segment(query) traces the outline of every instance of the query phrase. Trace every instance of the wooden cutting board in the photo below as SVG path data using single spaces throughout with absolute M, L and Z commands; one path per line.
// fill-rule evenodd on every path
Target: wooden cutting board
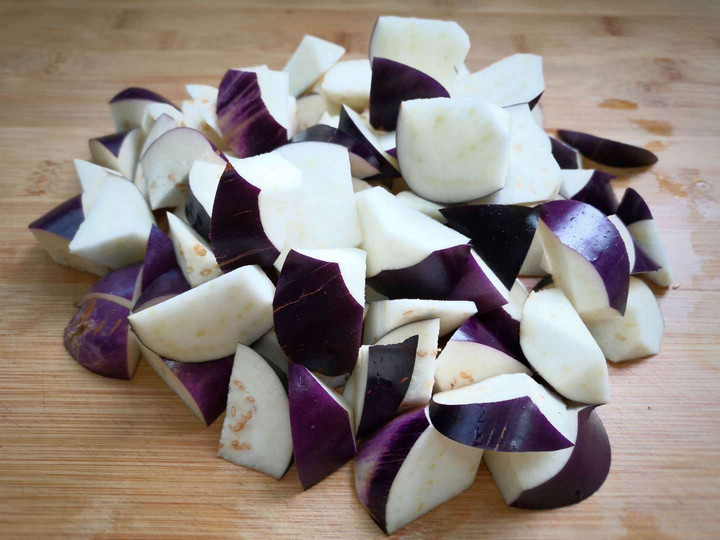
M 720 2 L 659 0 L 470 2 L 328 1 L 119 2 L 3 0 L 0 4 L 0 239 L 0 537 L 174 536 L 179 537 L 382 537 L 355 497 L 352 463 L 304 494 L 293 469 L 279 482 L 215 458 L 221 421 L 206 430 L 144 362 L 130 383 L 102 378 L 80 368 L 65 352 L 60 337 L 78 299 L 94 277 L 52 264 L 25 227 L 31 220 L 79 190 L 71 158 L 88 158 L 87 139 L 113 131 L 107 100 L 125 86 L 145 86 L 181 101 L 185 82 L 217 84 L 227 67 L 265 63 L 280 69 L 305 31 L 342 44 L 356 57 L 364 55 L 376 16 L 389 13 L 459 20 L 474 43 L 466 64 L 474 71 L 503 56 L 520 51 L 544 55 L 547 88 L 542 100 L 548 128 L 581 129 L 650 148 L 661 157 L 656 167 L 636 175 L 623 172 L 615 184 L 619 193 L 630 184 L 648 198 L 669 249 L 677 282 L 668 290 L 658 290 L 666 325 L 661 355 L 611 368 L 612 403 L 599 409 L 613 444 L 613 464 L 608 480 L 596 496 L 574 507 L 535 513 L 505 507 L 484 464 L 472 488 L 404 529 L 397 537 L 650 538 L 720 536 L 720 207 Z

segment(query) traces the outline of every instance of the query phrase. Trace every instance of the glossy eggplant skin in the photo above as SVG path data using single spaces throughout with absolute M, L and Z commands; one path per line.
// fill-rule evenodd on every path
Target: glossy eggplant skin
M 82 196 L 78 195 L 60 204 L 42 216 L 32 222 L 28 227 L 31 230 L 35 229 L 47 232 L 70 241 L 72 240 L 84 219 L 81 200 Z
M 553 137 L 549 137 L 551 144 L 551 149 L 553 156 L 561 169 L 579 169 L 580 167 L 579 151 L 575 148 L 568 144 Z
M 153 225 L 149 236 L 143 263 L 141 286 L 143 290 L 149 286 L 151 282 L 166 272 L 178 267 L 173 245 L 171 240 L 157 225 Z
M 363 407 L 357 433 L 358 437 L 364 436 L 385 424 L 395 415 L 407 392 L 414 369 L 418 340 L 418 336 L 414 336 L 399 344 L 370 346 L 368 352 L 368 361 L 367 380 Z
M 284 264 L 278 280 L 273 305 L 273 317 L 278 341 L 289 360 L 328 376 L 335 376 L 351 372 L 355 365 L 361 342 L 363 315 L 364 308 L 351 295 L 344 281 L 338 264 L 312 258 L 291 250 Z
M 112 98 L 109 102 L 110 104 L 121 101 L 134 100 L 141 100 L 161 103 L 165 103 L 174 107 L 177 109 L 175 105 L 163 96 L 152 91 L 141 87 L 130 87 L 121 91 Z
M 627 227 L 628 226 L 639 221 L 654 219 L 648 205 L 637 191 L 629 187 L 625 192 L 618 208 L 615 213 Z
M 476 251 L 508 289 L 512 287 L 525 259 L 536 230 L 538 217 L 535 209 L 522 206 L 500 205 L 469 205 L 444 208 L 439 211 L 447 219 L 450 226 L 462 234 L 471 238 L 471 243 Z
M 538 208 L 540 219 L 565 246 L 581 254 L 593 267 L 602 280 L 608 295 L 609 305 L 620 313 L 624 313 L 628 292 L 630 271 L 627 250 L 616 228 L 600 211 L 585 203 L 570 200 L 546 202 Z
M 376 180 L 392 179 L 401 175 L 398 171 L 379 150 L 374 147 L 361 131 L 347 112 L 345 106 L 341 107 L 338 129 L 365 146 L 365 152 L 370 152 L 374 157 L 378 164 L 378 168 L 380 172 L 377 176 L 371 179 Z
M 440 97 L 450 97 L 448 91 L 435 79 L 421 71 L 404 64 L 386 58 L 374 57 L 372 64 L 372 77 L 370 95 L 370 123 L 374 128 L 389 131 L 395 131 L 401 102 L 414 99 L 420 99 Z
M 368 284 L 375 290 L 391 299 L 410 298 L 421 298 L 435 300 L 467 300 L 475 302 L 479 312 L 486 312 L 501 306 L 507 302 L 470 254 L 470 244 L 464 244 L 435 251 L 415 265 L 395 270 L 384 270 L 368 280 Z
M 566 130 L 558 130 L 558 136 L 565 142 L 576 148 L 584 157 L 601 164 L 613 167 L 627 168 L 649 166 L 659 161 L 655 154 L 643 148 L 581 132 Z
M 488 403 L 474 403 L 451 405 L 437 403 L 433 399 L 429 406 L 429 414 L 432 425 L 441 433 L 456 442 L 477 448 L 503 452 L 527 452 L 550 451 L 571 447 L 573 443 L 562 435 L 542 413 L 528 395 L 508 400 Z
M 595 171 L 590 178 L 584 187 L 571 197 L 571 199 L 589 204 L 595 207 L 606 215 L 611 215 L 616 213 L 619 204 L 616 196 L 609 181 L 617 177 L 602 171 Z
M 267 237 L 261 219 L 258 198 L 261 190 L 240 176 L 229 164 L 219 181 L 211 219 L 210 232 L 211 247 L 221 270 L 226 273 L 246 265 L 272 266 L 279 254 L 278 250 Z
M 81 301 L 99 295 L 111 295 L 131 303 L 134 296 L 139 274 L 142 268 L 142 263 L 136 263 L 118 269 L 111 272 L 93 284 Z
M 290 418 L 295 462 L 303 489 L 306 490 L 321 481 L 343 465 L 355 455 L 356 449 L 351 420 L 346 409 L 341 406 L 328 392 L 317 380 L 305 367 L 291 363 L 288 368 Z
M 600 418 L 595 410 L 595 406 L 587 406 L 578 411 L 578 433 L 571 456 L 560 472 L 542 484 L 524 492 L 510 504 L 518 508 L 539 509 L 552 509 L 575 504 L 589 497 L 602 486 L 609 472 L 611 464 L 611 448 L 607 434 Z

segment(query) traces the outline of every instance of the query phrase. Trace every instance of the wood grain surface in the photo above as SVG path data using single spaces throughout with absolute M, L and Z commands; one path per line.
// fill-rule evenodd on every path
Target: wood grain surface
M 102 378 L 81 368 L 65 353 L 60 335 L 74 311 L 73 304 L 95 278 L 52 263 L 25 228 L 30 221 L 79 190 L 71 159 L 89 157 L 86 139 L 113 131 L 107 100 L 120 88 L 143 85 L 181 101 L 187 82 L 217 84 L 226 67 L 264 63 L 280 69 L 305 32 L 343 44 L 354 57 L 366 54 L 369 34 L 377 15 L 390 13 L 459 20 L 472 38 L 468 67 L 474 71 L 501 57 L 519 51 L 544 55 L 547 88 L 542 100 L 548 127 L 584 130 L 654 149 L 661 161 L 647 172 L 623 175 L 616 183 L 619 192 L 630 184 L 648 198 L 670 251 L 677 283 L 659 294 L 666 325 L 662 351 L 657 357 L 610 367 L 612 402 L 600 410 L 614 447 L 610 478 L 594 497 L 572 508 L 535 512 L 506 508 L 484 464 L 472 488 L 396 534 L 404 538 L 669 538 L 720 537 L 720 33 L 720 2 L 671 0 L 424 2 L 384 0 L 303 2 L 295 1 L 62 1 L 0 0 L 0 371 L 0 537 L 144 537 L 342 538 L 382 536 L 355 498 L 352 463 L 304 494 L 293 469 L 279 482 L 215 457 L 221 421 L 206 430 L 143 361 L 130 383 Z

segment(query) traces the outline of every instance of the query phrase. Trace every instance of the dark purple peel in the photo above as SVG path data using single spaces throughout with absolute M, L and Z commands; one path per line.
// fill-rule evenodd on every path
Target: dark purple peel
M 346 108 L 343 104 L 340 114 L 338 129 L 352 138 L 365 147 L 366 151 L 373 155 L 378 164 L 378 168 L 380 172 L 377 176 L 372 178 L 375 180 L 395 178 L 399 176 L 399 172 L 375 146 L 363 135 L 361 131 L 346 111 Z
M 572 442 L 559 432 L 551 422 L 547 419 L 529 396 L 524 396 L 503 401 L 486 403 L 473 403 L 453 405 L 441 404 L 431 400 L 429 407 L 429 414 L 432 425 L 442 434 L 459 443 L 476 448 L 502 452 L 522 452 L 553 451 L 573 446 Z
M 359 142 L 354 138 L 334 127 L 323 124 L 318 124 L 308 128 L 301 132 L 296 134 L 290 141 L 290 143 L 308 142 L 324 142 L 333 144 L 337 144 L 346 148 L 350 154 L 351 169 L 355 178 L 364 178 L 379 175 L 380 165 L 374 152 L 370 151 L 366 145 Z M 356 174 L 363 169 L 371 174 L 360 175 Z
M 646 149 L 620 142 L 602 138 L 587 133 L 565 130 L 558 130 L 558 135 L 562 140 L 578 149 L 583 156 L 598 163 L 614 167 L 640 167 L 652 165 L 658 161 L 657 156 Z
M 353 298 L 344 282 L 338 264 L 315 259 L 291 250 L 284 264 L 278 280 L 273 305 L 274 324 L 278 340 L 287 357 L 292 361 L 324 375 L 335 376 L 351 372 L 355 365 L 361 341 L 363 314 L 364 308 Z
M 81 200 L 83 195 L 78 195 L 61 203 L 46 213 L 29 224 L 28 228 L 31 230 L 37 230 L 52 234 L 70 241 L 72 240 L 84 219 Z
M 482 321 L 481 316 L 475 315 L 464 322 L 455 332 L 450 339 L 453 341 L 464 341 L 468 342 L 479 343 L 495 349 L 508 356 L 513 357 L 512 351 L 500 340 L 494 334 Z M 485 316 L 495 315 L 495 312 L 485 313 Z
M 173 269 L 178 268 L 178 265 L 173 245 L 171 240 L 158 226 L 153 224 L 148 239 L 142 270 L 141 288 L 144 291 L 152 282 L 163 274 Z
M 596 171 L 592 175 L 584 187 L 571 197 L 571 199 L 589 204 L 595 207 L 606 215 L 613 215 L 618 209 L 618 201 L 610 182 L 616 176 L 600 171 Z
M 382 426 L 394 417 L 407 392 L 414 369 L 419 336 L 414 336 L 401 343 L 390 345 L 375 345 L 368 348 L 368 359 L 367 380 L 361 418 L 358 425 L 357 436 L 362 437 Z
M 557 508 L 575 504 L 589 497 L 601 487 L 610 471 L 611 459 L 611 448 L 607 434 L 600 418 L 594 410 L 595 406 L 587 406 L 578 412 L 578 434 L 571 456 L 561 471 L 543 484 L 522 493 L 511 505 L 519 508 L 538 509 L 546 509 Z
M 462 234 L 471 238 L 472 245 L 476 251 L 508 289 L 512 287 L 525 259 L 536 231 L 538 218 L 535 209 L 522 206 L 500 205 L 469 205 L 444 208 L 439 211 L 447 219 L 450 226 Z
M 243 158 L 269 152 L 287 142 L 287 129 L 278 123 L 268 110 L 262 98 L 256 73 L 231 69 L 226 72 L 220 84 L 216 108 L 218 119 L 218 125 L 227 146 L 239 157 Z
M 397 147 L 396 147 L 386 151 L 388 154 L 396 159 L 397 159 Z
M 370 94 L 370 123 L 374 128 L 389 131 L 395 131 L 401 102 L 414 99 L 432 98 L 441 97 L 449 98 L 450 94 L 437 80 L 421 71 L 404 64 L 384 58 L 375 57 L 372 62 L 372 76 Z
M 542 290 L 550 286 L 554 283 L 552 276 L 545 276 L 536 283 L 532 289 L 533 292 L 537 292 Z
M 496 341 L 502 348 L 494 347 L 510 356 L 529 368 L 532 369 L 521 348 L 519 339 L 520 327 L 520 322 L 512 317 L 504 308 L 498 308 L 489 312 L 474 316 L 466 322 L 476 320 Z M 456 339 L 454 335 L 451 339 Z
M 156 278 L 146 287 L 142 291 L 133 308 L 133 312 L 137 312 L 148 307 L 187 291 L 191 288 L 179 267 L 176 267 L 162 274 Z
M 652 214 L 647 204 L 640 194 L 635 190 L 631 188 L 627 188 L 619 205 L 615 213 L 627 227 L 634 223 L 641 221 L 653 219 Z
M 211 218 L 204 207 L 196 197 L 188 181 L 188 190 L 185 208 L 185 216 L 189 225 L 202 237 L 209 242 L 210 240 Z
M 97 142 L 106 148 L 110 153 L 116 157 L 119 157 L 123 142 L 132 129 L 125 131 L 119 132 L 92 139 L 90 139 L 90 143 Z
M 162 103 L 165 103 L 174 107 L 179 110 L 173 103 L 166 98 L 150 90 L 139 87 L 130 87 L 121 91 L 112 98 L 109 102 L 109 104 L 121 101 L 134 100 L 139 100 Z
M 395 270 L 384 270 L 368 280 L 368 284 L 375 290 L 391 299 L 418 298 L 437 300 L 467 300 L 475 302 L 480 313 L 489 311 L 507 303 L 470 254 L 470 245 L 464 244 L 433 252 L 420 262 L 412 266 Z
M 269 268 L 277 258 L 280 253 L 266 235 L 261 219 L 258 198 L 261 190 L 243 178 L 229 164 L 219 181 L 210 223 L 210 236 L 211 246 L 221 270 L 226 273 L 246 265 L 258 265 Z
M 578 150 L 568 144 L 553 137 L 549 137 L 551 144 L 551 151 L 553 156 L 561 169 L 579 169 L 580 168 L 579 158 L 580 154 Z
M 138 282 L 138 278 L 142 268 L 142 263 L 136 263 L 118 269 L 111 272 L 93 284 L 80 301 L 81 305 L 88 300 L 99 295 L 108 296 L 113 296 L 129 302 L 133 300 Z
M 528 103 L 529 109 L 533 111 L 534 108 L 539 102 L 544 93 L 544 89 L 543 91 L 530 101 Z
M 631 274 L 640 274 L 659 270 L 661 267 L 655 260 L 648 255 L 646 251 L 641 248 L 635 240 L 633 240 L 635 251 L 635 262 Z
M 609 305 L 622 315 L 625 311 L 629 286 L 629 262 L 626 248 L 616 228 L 600 211 L 589 205 L 578 201 L 560 200 L 549 202 L 539 206 L 539 217 L 562 244 L 582 255 L 594 268 L 603 282 L 608 295 Z
M 418 408 L 396 418 L 368 438 L 360 445 L 355 461 L 355 481 L 358 498 L 378 526 L 387 534 L 386 521 L 386 503 L 393 483 L 403 463 L 417 441 L 430 425 L 425 413 L 425 408 Z
M 356 454 L 356 449 L 351 420 L 348 413 L 328 392 L 305 367 L 291 363 L 288 372 L 289 383 L 288 394 L 294 457 L 299 477 L 304 490 L 309 489 L 341 467 Z
M 80 365 L 97 374 L 111 378 L 130 379 L 134 371 L 139 353 L 136 346 L 131 342 L 134 338 L 130 333 L 127 318 L 130 312 L 128 308 L 114 302 L 102 299 L 91 299 L 82 305 L 64 330 L 64 342 L 66 350 Z

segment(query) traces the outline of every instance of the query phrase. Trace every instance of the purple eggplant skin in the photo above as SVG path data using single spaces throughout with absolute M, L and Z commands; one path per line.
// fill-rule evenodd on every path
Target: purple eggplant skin
M 211 218 L 204 207 L 198 200 L 194 194 L 192 187 L 188 186 L 188 191 L 185 209 L 185 214 L 188 224 L 202 237 L 209 242 L 210 240 Z
M 234 354 L 226 357 L 208 362 L 196 363 L 188 363 L 162 358 L 163 362 L 182 385 L 187 390 L 202 413 L 205 424 L 209 426 L 225 411 L 231 375 L 234 359 Z
M 173 103 L 161 95 L 147 89 L 139 87 L 130 87 L 121 91 L 112 98 L 109 102 L 109 104 L 121 101 L 134 100 L 138 100 L 149 101 L 168 104 L 178 109 Z
M 533 110 L 534 108 L 539 102 L 544 93 L 544 89 L 543 91 L 530 101 L 528 102 L 528 106 L 530 110 Z
M 261 219 L 258 198 L 261 190 L 240 176 L 229 164 L 219 181 L 210 224 L 210 238 L 211 246 L 221 270 L 226 273 L 246 265 L 272 266 L 279 254 L 278 249 L 274 246 L 265 233 Z
M 112 154 L 116 157 L 119 157 L 123 142 L 132 129 L 125 131 L 119 132 L 91 139 L 90 142 L 95 141 L 103 146 Z
M 138 282 L 138 278 L 142 268 L 142 263 L 136 263 L 118 269 L 111 272 L 93 284 L 79 303 L 83 303 L 88 299 L 98 295 L 111 295 L 129 302 L 133 300 Z
M 658 270 L 662 267 L 652 258 L 633 240 L 635 251 L 635 263 L 632 270 L 632 274 L 640 274 Z
M 37 230 L 52 234 L 70 241 L 72 240 L 84 219 L 81 200 L 83 195 L 78 195 L 61 203 L 46 213 L 29 224 L 28 228 L 31 230 Z
M 343 280 L 338 264 L 315 259 L 291 250 L 285 261 L 277 283 L 273 306 L 273 318 L 278 341 L 289 360 L 324 375 L 335 376 L 352 372 L 356 362 L 361 340 L 364 307 L 353 298 Z
M 520 322 L 512 317 L 505 309 L 499 308 L 494 310 L 480 315 L 475 315 L 465 323 L 472 320 L 477 320 L 483 328 L 502 348 L 494 347 L 504 352 L 532 370 L 532 368 L 521 349 L 519 338 L 520 328 Z M 488 344 L 486 341 L 482 344 Z M 451 339 L 455 339 L 454 335 Z
M 619 203 L 610 182 L 615 176 L 605 172 L 596 170 L 592 175 L 584 187 L 571 197 L 571 199 L 589 204 L 595 207 L 606 215 L 612 215 L 617 211 Z
M 378 170 L 381 172 L 376 176 L 371 179 L 373 180 L 391 179 L 400 176 L 398 171 L 387 159 L 382 153 L 369 142 L 347 113 L 344 105 L 341 109 L 338 127 L 339 130 L 357 141 L 366 148 L 366 151 L 372 154 L 378 163 Z
M 469 205 L 444 208 L 439 211 L 447 219 L 450 226 L 462 234 L 471 238 L 471 243 L 476 251 L 508 289 L 512 287 L 526 257 L 537 228 L 537 212 L 532 208 L 508 205 Z
M 611 447 L 607 434 L 600 418 L 595 410 L 595 406 L 589 406 L 581 409 L 578 414 L 578 433 L 571 456 L 561 471 L 543 484 L 523 492 L 511 505 L 518 508 L 537 509 L 549 509 L 567 506 L 578 503 L 592 495 L 601 487 L 610 471 L 611 461 Z
M 351 154 L 365 161 L 373 168 L 380 170 L 380 164 L 374 152 L 369 149 L 366 145 L 336 128 L 323 124 L 318 124 L 309 127 L 293 136 L 289 143 L 308 142 L 323 142 L 340 145 L 348 149 Z
M 142 291 L 135 303 L 133 308 L 133 312 L 137 312 L 149 306 L 150 301 L 154 304 L 159 303 L 160 299 L 166 300 L 172 297 L 187 291 L 191 288 L 179 267 L 176 267 L 162 274 L 156 278 L 146 287 Z
M 389 155 L 397 159 L 397 149 L 396 147 L 387 151 L 388 155 Z
M 524 396 L 498 402 L 461 404 L 453 405 L 441 404 L 431 400 L 429 407 L 429 414 L 432 425 L 443 435 L 459 443 L 476 448 L 502 452 L 525 452 L 552 451 L 572 447 L 573 443 L 560 433 L 544 415 L 529 396 Z
M 385 270 L 368 279 L 368 284 L 375 290 L 391 299 L 418 298 L 437 300 L 467 300 L 475 302 L 479 313 L 490 311 L 507 303 L 470 254 L 470 244 L 464 244 L 435 251 L 415 265 L 395 270 Z
M 173 245 L 171 240 L 158 226 L 153 224 L 149 235 L 144 259 L 142 269 L 141 287 L 144 291 L 152 282 L 163 274 L 175 268 L 178 268 L 178 265 Z
M 393 483 L 405 459 L 419 438 L 430 425 L 423 407 L 408 412 L 396 418 L 361 443 L 355 461 L 355 484 L 359 500 L 379 527 L 387 534 L 386 519 L 386 502 Z
M 659 161 L 655 154 L 643 148 L 581 132 L 566 130 L 558 130 L 558 136 L 565 142 L 575 147 L 584 157 L 601 164 L 613 167 L 627 168 L 649 166 Z
M 288 376 L 288 394 L 294 457 L 300 481 L 304 490 L 309 489 L 331 474 L 356 455 L 356 447 L 351 420 L 348 413 L 328 392 L 305 367 L 290 362 Z
M 220 84 L 216 109 L 220 131 L 227 146 L 239 157 L 243 158 L 269 152 L 287 142 L 287 129 L 278 123 L 270 113 L 263 101 L 256 73 L 230 69 L 225 74 Z
M 654 218 L 646 202 L 638 192 L 632 188 L 628 188 L 625 192 L 618 208 L 615 213 L 626 226 L 628 226 L 639 221 L 649 220 Z
M 413 336 L 401 343 L 390 345 L 376 345 L 369 347 L 368 356 L 367 382 L 362 413 L 357 432 L 358 437 L 363 437 L 383 425 L 395 416 L 406 394 L 413 374 L 419 337 Z
M 370 94 L 370 122 L 373 128 L 388 131 L 395 131 L 401 102 L 416 99 L 444 97 L 449 98 L 450 94 L 437 80 L 421 71 L 404 64 L 385 58 L 374 57 L 372 64 L 372 74 Z
M 580 254 L 591 263 L 603 282 L 608 295 L 609 305 L 620 313 L 624 314 L 628 295 L 630 270 L 627 250 L 615 226 L 597 209 L 585 203 L 569 200 L 557 200 L 539 205 L 539 217 L 564 245 Z
M 570 145 L 553 137 L 549 137 L 551 144 L 551 151 L 553 156 L 561 169 L 576 169 L 580 168 L 578 161 L 579 152 L 577 149 Z
M 139 356 L 136 344 L 131 341 L 135 338 L 129 333 L 129 324 L 127 320 L 130 310 L 126 307 L 106 299 L 91 299 L 82 305 L 64 330 L 64 342 L 66 350 L 80 365 L 97 374 L 116 379 L 131 379 Z

